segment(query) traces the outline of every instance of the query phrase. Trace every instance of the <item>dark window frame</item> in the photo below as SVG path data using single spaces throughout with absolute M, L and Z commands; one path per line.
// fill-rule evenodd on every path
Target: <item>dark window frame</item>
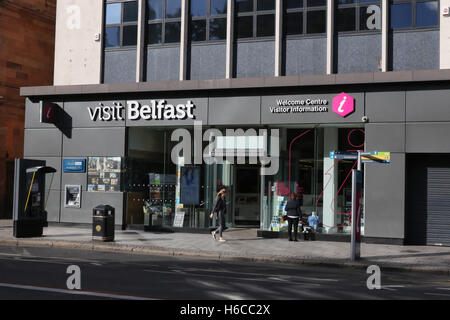
M 339 0 L 335 0 L 335 14 L 334 18 L 335 33 L 338 34 L 356 34 L 354 33 L 360 34 L 364 33 L 368 34 L 381 33 L 382 29 L 375 29 L 371 30 L 361 29 L 361 21 L 360 16 L 361 8 L 367 7 L 373 5 L 379 6 L 382 15 L 382 1 L 380 0 L 364 1 L 356 0 L 352 3 L 344 4 L 339 4 Z M 354 7 L 355 11 L 355 30 L 339 31 L 337 29 L 337 9 L 349 9 Z M 382 19 L 382 16 L 379 18 Z
M 283 14 L 283 38 L 288 39 L 308 38 L 315 37 L 322 37 L 326 36 L 327 22 L 327 17 L 328 7 L 326 1 L 324 6 L 308 6 L 308 0 L 302 0 L 303 2 L 302 7 L 296 8 L 292 8 L 288 9 L 286 3 L 284 3 Z M 312 12 L 315 11 L 325 11 L 325 32 L 321 33 L 309 33 L 307 29 L 308 21 L 308 17 L 307 19 L 308 12 Z M 298 34 L 287 35 L 286 32 L 286 22 L 285 24 L 287 14 L 291 13 L 301 13 L 303 18 L 302 25 L 302 33 Z
M 123 45 L 123 39 L 124 27 L 129 26 L 135 26 L 138 30 L 138 13 L 136 21 L 124 22 L 124 7 L 125 7 L 124 3 L 131 2 L 136 2 L 137 6 L 139 1 L 135 0 L 107 0 L 104 4 L 105 16 L 105 20 L 103 24 L 103 29 L 104 27 L 103 34 L 104 40 L 106 39 L 106 29 L 110 27 L 119 27 L 119 46 L 106 47 L 106 41 L 104 41 L 104 45 L 104 49 L 108 51 L 112 51 L 120 49 L 124 49 L 137 48 L 137 32 L 136 35 L 136 45 Z M 120 22 L 112 24 L 106 24 L 106 14 L 107 6 L 111 4 L 121 4 Z
M 210 31 L 211 19 L 225 19 L 225 22 L 227 22 L 227 13 L 223 14 L 219 14 L 211 15 L 211 0 L 203 0 L 207 2 L 206 3 L 207 8 L 206 9 L 206 16 L 192 16 L 191 11 L 189 6 L 188 30 L 189 41 L 193 44 L 197 44 L 214 42 L 215 43 L 226 42 L 226 29 L 225 32 L 225 39 L 213 40 L 210 39 Z M 205 21 L 205 25 L 206 31 L 205 40 L 192 41 L 191 36 L 191 23 L 194 21 Z
M 162 18 L 158 19 L 150 20 L 148 14 L 148 3 L 146 0 L 145 3 L 145 46 L 149 47 L 176 46 L 180 44 L 181 40 L 181 17 L 171 18 L 166 18 L 166 0 L 162 0 Z M 166 42 L 166 23 L 180 23 L 180 39 L 176 42 Z M 161 43 L 157 43 L 151 44 L 149 42 L 149 24 L 161 24 Z
M 261 40 L 265 40 L 269 39 L 271 40 L 275 39 L 276 19 L 276 7 L 272 10 L 258 10 L 257 6 L 258 4 L 258 0 L 253 0 L 253 10 L 246 12 L 238 12 L 237 6 L 235 3 L 234 32 L 234 37 L 236 41 Z M 257 21 L 258 17 L 264 15 L 274 15 L 274 25 L 273 36 L 257 36 Z M 238 24 L 237 22 L 239 17 L 253 17 L 252 26 L 252 37 L 238 38 L 237 33 L 237 28 Z
M 389 25 L 389 32 L 401 32 L 410 30 L 414 31 L 427 30 L 440 30 L 439 18 L 440 19 L 440 0 L 389 0 L 389 9 L 391 9 L 391 6 L 395 4 L 411 4 L 411 27 L 399 28 L 393 29 L 391 25 L 391 10 L 389 10 L 389 17 L 388 21 Z M 434 26 L 423 26 L 417 27 L 416 25 L 417 7 L 417 3 L 424 3 L 426 2 L 437 2 L 437 24 Z

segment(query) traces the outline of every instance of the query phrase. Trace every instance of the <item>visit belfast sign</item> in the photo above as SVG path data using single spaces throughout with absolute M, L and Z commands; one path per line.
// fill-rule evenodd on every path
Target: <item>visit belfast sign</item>
M 196 107 L 193 102 L 189 100 L 185 103 L 179 104 L 170 104 L 165 100 L 151 100 L 146 104 L 134 100 L 126 101 L 125 107 L 121 102 L 115 102 L 111 105 L 105 105 L 101 103 L 94 107 L 87 107 L 91 121 L 124 121 L 126 112 L 126 118 L 131 121 L 138 120 L 176 120 L 195 119 L 194 110 Z

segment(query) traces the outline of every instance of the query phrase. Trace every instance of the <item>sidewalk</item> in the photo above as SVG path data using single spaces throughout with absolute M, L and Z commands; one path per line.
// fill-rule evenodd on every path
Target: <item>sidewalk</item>
M 290 242 L 285 239 L 278 239 L 258 238 L 255 229 L 232 229 L 224 232 L 224 238 L 228 240 L 223 243 L 216 241 L 208 234 L 176 233 L 164 233 L 129 230 L 116 230 L 115 237 L 115 242 L 93 242 L 91 229 L 78 227 L 52 226 L 44 229 L 44 238 L 18 239 L 13 237 L 12 220 L 0 220 L 0 246 L 42 246 L 144 254 L 189 256 L 213 259 L 301 264 L 309 264 L 327 266 L 363 268 L 373 264 L 379 265 L 382 269 L 436 273 L 450 275 L 450 247 L 406 246 L 371 244 L 361 244 L 361 251 L 362 259 L 353 263 L 349 260 L 350 250 L 350 244 L 341 242 L 309 241 Z

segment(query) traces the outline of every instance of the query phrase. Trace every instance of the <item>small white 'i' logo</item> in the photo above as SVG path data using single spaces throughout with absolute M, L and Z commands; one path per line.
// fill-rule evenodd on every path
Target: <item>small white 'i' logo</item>
M 341 113 L 345 111 L 342 109 L 342 108 L 345 103 L 347 99 L 347 95 L 346 97 L 345 95 L 339 106 L 338 111 L 339 112 Z

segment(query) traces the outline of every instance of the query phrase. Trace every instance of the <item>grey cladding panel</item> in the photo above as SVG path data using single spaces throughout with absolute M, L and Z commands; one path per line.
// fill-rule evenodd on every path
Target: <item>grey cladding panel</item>
M 406 152 L 411 153 L 450 153 L 450 123 L 440 122 L 442 123 L 414 123 L 406 124 Z
M 159 81 L 178 80 L 179 78 L 180 55 L 180 51 L 179 47 L 175 47 L 171 48 L 149 48 L 147 52 L 147 69 L 146 73 L 147 81 Z
M 61 194 L 61 222 L 72 223 L 92 223 L 92 212 L 93 208 L 99 205 L 106 204 L 115 208 L 115 221 L 116 225 L 122 224 L 123 216 L 123 193 L 111 192 L 86 192 L 85 189 L 82 193 L 81 202 L 81 208 L 64 208 L 64 190 Z
M 406 93 L 406 121 L 450 121 L 450 90 L 430 90 L 408 91 Z
M 196 46 L 192 46 L 191 50 L 190 79 L 193 80 L 216 79 L 220 79 L 225 78 L 226 52 L 226 46 L 221 44 L 221 45 Z
M 125 101 L 121 100 L 109 101 L 81 101 L 65 102 L 65 111 L 72 119 L 72 125 L 74 128 L 81 127 L 98 127 L 105 126 L 109 127 L 120 126 L 125 126 L 125 120 L 117 120 L 103 121 L 97 118 L 96 121 L 92 121 L 90 111 L 87 109 L 89 108 L 94 116 L 95 109 L 98 107 L 102 107 L 98 104 L 101 102 L 102 106 L 115 107 L 114 102 L 119 103 L 124 106 L 122 112 L 121 116 L 126 117 L 125 106 L 126 108 Z
M 236 65 L 236 78 L 248 78 L 255 77 L 274 76 L 274 53 L 274 41 L 268 42 L 242 43 L 237 43 Z
M 424 31 L 420 32 L 404 32 L 394 33 L 393 38 L 393 71 L 410 70 L 420 70 L 439 69 L 440 58 L 439 47 L 440 40 L 439 31 Z
M 260 124 L 260 96 L 256 97 L 232 97 L 210 98 L 209 124 L 213 125 L 240 124 Z
M 286 54 L 285 58 L 286 64 L 286 75 L 319 74 L 326 74 L 326 38 L 316 38 L 314 39 L 286 40 Z
M 374 35 L 356 36 L 339 36 L 336 45 L 338 64 L 337 63 L 338 73 L 353 73 L 376 72 L 381 70 L 378 68 L 381 57 L 381 34 L 372 34 Z
M 375 150 L 383 152 L 405 152 L 405 123 L 373 124 L 370 123 L 365 126 L 365 135 L 366 139 L 365 150 L 370 151 Z
M 394 122 L 405 121 L 405 91 L 395 91 L 391 92 L 366 92 L 366 115 L 371 123 L 374 122 Z
M 60 214 L 60 198 L 61 194 L 60 190 L 51 190 L 50 193 L 48 200 L 46 209 L 47 213 L 47 218 L 49 222 L 59 222 Z M 46 196 L 47 198 L 47 193 Z
M 24 146 L 24 156 L 33 158 L 34 157 L 57 157 L 61 156 L 62 138 L 62 133 L 57 129 L 25 129 Z
M 332 99 L 340 93 L 335 94 L 312 94 L 308 95 L 272 96 L 263 96 L 261 104 L 261 118 L 263 124 L 284 124 L 307 123 L 361 123 L 361 120 L 364 114 L 364 93 L 346 93 L 353 97 L 355 102 L 355 111 L 344 118 L 333 112 L 332 105 Z M 327 100 L 329 104 L 321 106 L 328 108 L 328 112 L 306 112 L 272 113 L 270 109 L 278 107 L 277 100 L 306 100 L 308 99 L 315 100 Z M 283 107 L 287 109 L 291 107 Z
M 137 55 L 136 50 L 130 50 L 124 51 L 106 51 L 104 55 L 104 83 L 119 83 L 136 82 L 136 63 Z
M 125 150 L 125 128 L 82 128 L 76 129 L 75 127 L 72 131 L 72 138 L 70 139 L 64 136 L 64 144 L 63 148 L 65 157 L 101 156 L 124 156 Z
M 365 236 L 370 237 L 399 238 L 404 238 L 405 232 L 405 154 L 401 153 L 391 153 L 391 164 L 379 164 L 377 163 L 365 165 L 365 226 Z

